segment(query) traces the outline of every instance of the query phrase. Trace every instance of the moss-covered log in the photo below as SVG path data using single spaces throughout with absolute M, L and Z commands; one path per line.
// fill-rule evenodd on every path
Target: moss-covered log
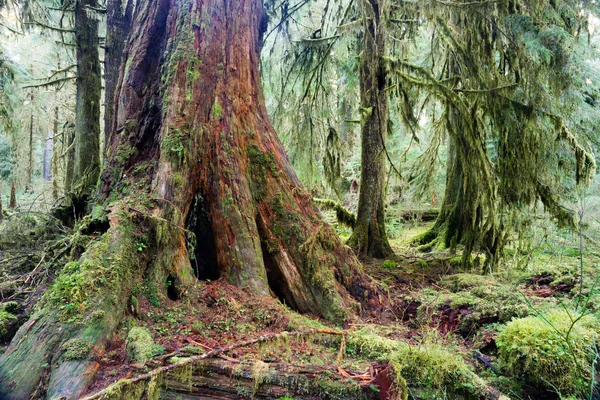
M 78 235 L 100 231 L 101 236 L 88 236 L 82 245 L 83 255 L 76 251 L 46 295 L 38 311 L 20 331 L 0 359 L 0 395 L 10 399 L 27 398 L 39 388 L 45 388 L 47 398 L 74 398 L 84 393 L 94 379 L 94 372 L 98 367 L 93 358 L 100 355 L 128 308 L 134 287 L 145 287 L 158 297 L 181 299 L 196 279 L 205 279 L 207 270 L 232 283 L 261 295 L 274 294 L 297 311 L 308 312 L 341 322 L 364 306 L 377 307 L 380 289 L 365 275 L 351 249 L 343 245 L 331 227 L 323 223 L 309 193 L 300 185 L 266 113 L 258 69 L 262 4 L 260 0 L 229 1 L 223 0 L 143 0 L 138 2 L 117 88 L 114 128 L 108 142 L 108 164 L 102 175 L 100 190 L 107 216 L 93 214 L 85 219 Z M 190 254 L 202 257 L 203 268 L 193 267 Z
M 168 374 L 163 380 L 164 390 L 161 394 L 168 399 L 176 399 L 178 395 L 190 399 L 204 399 L 210 396 L 221 399 L 234 399 L 245 398 L 266 399 L 281 398 L 308 399 L 357 400 L 380 399 L 378 389 L 369 387 L 368 380 L 355 380 L 340 375 L 335 367 L 298 366 L 282 363 L 265 363 L 261 361 L 245 362 L 237 362 L 229 360 L 212 359 L 207 361 L 188 372 L 190 379 L 181 381 L 181 373 L 176 372 Z

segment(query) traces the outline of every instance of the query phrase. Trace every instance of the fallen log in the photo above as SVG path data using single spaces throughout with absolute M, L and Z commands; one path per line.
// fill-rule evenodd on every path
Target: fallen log
M 171 371 L 163 379 L 164 392 L 161 393 L 161 398 L 168 399 L 204 400 L 215 399 L 264 399 L 293 398 L 298 400 L 321 399 L 374 400 L 379 399 L 380 394 L 371 383 L 372 379 L 361 374 L 354 375 L 345 371 L 342 375 L 337 367 L 329 366 L 298 366 L 285 363 L 266 363 L 262 361 L 250 361 L 236 362 L 220 359 L 207 359 L 200 365 L 195 365 L 184 380 L 179 372 Z
M 406 210 L 402 212 L 400 216 L 400 220 L 406 222 L 416 220 L 418 220 L 422 222 L 426 222 L 433 221 L 437 219 L 439 213 L 439 209 L 429 209 L 425 210 Z

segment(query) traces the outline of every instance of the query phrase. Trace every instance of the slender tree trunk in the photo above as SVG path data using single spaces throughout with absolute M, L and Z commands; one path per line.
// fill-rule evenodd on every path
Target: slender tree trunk
M 34 118 L 33 105 L 34 97 L 33 92 L 30 95 L 30 101 L 31 109 L 29 131 L 29 137 L 28 156 L 27 179 L 27 183 L 25 189 L 26 192 L 33 192 L 33 142 L 34 122 Z
M 9 208 L 13 209 L 17 207 L 16 196 L 16 192 L 15 179 L 12 179 L 11 182 L 10 198 L 9 203 Z
M 44 180 L 49 183 L 52 179 L 52 168 L 53 146 L 53 133 L 51 130 L 47 130 L 46 139 L 44 142 L 44 155 L 43 174 Z
M 133 10 L 133 0 L 126 0 L 125 7 L 124 6 L 123 0 L 107 0 L 107 33 L 104 65 L 105 85 L 105 111 L 104 115 L 105 123 L 105 143 L 108 143 L 110 133 L 113 128 L 114 116 L 114 99 L 119 77 L 119 72 L 122 64 L 123 54 L 125 44 L 130 28 Z
M 57 105 L 54 110 L 53 130 L 52 147 L 53 149 L 51 163 L 52 189 L 52 195 L 54 199 L 58 199 L 58 157 L 59 153 L 58 148 L 58 143 L 59 119 L 59 108 Z
M 359 199 L 357 214 L 357 220 L 353 234 L 348 243 L 358 251 L 359 255 L 385 258 L 393 253 L 386 234 L 384 216 L 384 189 L 386 173 L 386 162 L 385 145 L 389 113 L 388 97 L 385 91 L 386 80 L 386 72 L 381 59 L 385 54 L 385 23 L 382 18 L 383 10 L 378 0 L 370 0 L 363 3 L 366 10 L 363 51 L 361 56 L 360 75 L 361 115 L 362 124 L 361 137 L 362 148 L 361 159 L 361 173 Z
M 340 322 L 359 309 L 358 299 L 366 307 L 377 307 L 381 292 L 365 274 L 351 250 L 342 244 L 332 228 L 323 222 L 307 191 L 302 188 L 268 119 L 259 78 L 259 26 L 263 12 L 261 0 L 139 0 L 132 28 L 117 89 L 116 122 L 109 138 L 108 164 L 102 175 L 102 189 L 109 210 L 109 230 L 87 247 L 79 262 L 67 264 L 57 282 L 77 282 L 77 296 L 62 291 L 60 283 L 49 290 L 39 311 L 21 328 L 0 360 L 0 392 L 10 399 L 28 398 L 46 375 L 49 398 L 77 398 L 93 381 L 98 366 L 93 360 L 94 354 L 100 353 L 127 311 L 127 304 L 136 285 L 153 285 L 161 296 L 167 297 L 167 280 L 175 297 L 184 296 L 197 279 L 206 277 L 207 271 L 259 295 L 274 294 L 297 310 L 320 315 Z M 201 268 L 192 268 L 184 231 L 187 226 L 199 239 L 195 251 L 209 263 Z M 83 344 L 88 353 L 75 360 L 66 358 L 64 349 L 73 343 Z M 148 245 L 145 252 L 135 251 L 140 240 Z
M 66 152 L 65 167 L 65 173 L 64 188 L 67 193 L 73 190 L 75 163 L 75 126 L 71 123 L 67 123 L 64 127 L 64 132 L 63 134 L 65 138 L 67 146 Z
M 76 120 L 75 147 L 74 182 L 80 195 L 89 195 L 96 186 L 100 172 L 100 107 L 101 85 L 101 70 L 98 49 L 98 21 L 92 8 L 97 8 L 97 0 L 75 0 L 75 27 L 77 71 Z

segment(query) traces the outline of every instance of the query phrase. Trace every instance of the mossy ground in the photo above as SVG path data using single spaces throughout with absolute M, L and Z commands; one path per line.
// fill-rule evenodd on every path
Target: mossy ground
M 544 243 L 527 252 L 517 246 L 509 247 L 507 262 L 492 273 L 479 268 L 467 271 L 451 261 L 456 257 L 441 249 L 423 254 L 410 244 L 415 237 L 428 229 L 427 225 L 411 222 L 394 228 L 390 241 L 398 256 L 385 260 L 364 260 L 364 268 L 386 288 L 390 306 L 378 312 L 364 313 L 342 327 L 350 332 L 344 339 L 315 335 L 300 339 L 279 340 L 246 347 L 227 353 L 227 357 L 239 360 L 259 360 L 266 363 L 283 361 L 297 365 L 335 366 L 351 374 L 364 374 L 374 361 L 390 362 L 395 373 L 396 389 L 412 398 L 428 399 L 445 398 L 475 398 L 490 385 L 515 398 L 550 399 L 558 397 L 551 386 L 527 377 L 530 372 L 498 343 L 500 335 L 508 335 L 511 327 L 551 313 L 557 308 L 576 309 L 579 297 L 579 262 L 575 236 L 560 232 Z M 176 352 L 175 358 L 198 354 L 265 334 L 321 328 L 329 325 L 322 318 L 299 315 L 273 297 L 259 297 L 219 280 L 215 281 L 199 281 L 177 300 L 170 299 L 151 282 L 137 283 L 128 305 L 128 315 L 108 343 L 105 353 L 94 357 L 101 367 L 93 390 L 161 364 L 167 354 Z M 2 273 L 6 274 L 16 267 L 19 274 L 26 277 L 38 268 L 45 275 L 32 274 L 39 291 L 26 299 L 8 294 L 0 307 L 0 324 L 22 324 L 35 301 L 55 277 L 60 263 L 64 266 L 67 256 L 76 257 L 90 244 L 101 242 L 104 213 L 96 209 L 75 231 L 51 233 L 46 222 L 34 217 L 6 218 L 0 227 L 3 232 L 10 232 L 12 244 L 2 248 L 3 261 L 14 257 L 24 246 L 39 252 L 21 262 L 4 262 Z M 590 314 L 585 320 L 595 320 L 600 301 L 600 296 L 592 293 L 598 274 L 596 267 L 600 256 L 592 251 L 585 251 L 583 289 Z M 143 367 L 138 364 L 143 360 L 127 358 L 127 337 L 137 329 L 147 330 L 153 340 L 150 350 L 145 342 L 145 358 L 150 358 Z M 65 358 L 74 359 L 87 356 L 88 346 L 83 341 L 70 343 L 63 349 Z M 344 376 L 335 374 L 322 384 L 332 391 L 331 384 Z M 586 337 L 598 334 L 598 325 L 590 322 Z M 46 235 L 39 243 L 31 238 L 36 230 Z M 44 251 L 54 257 L 39 264 Z M 347 228 L 337 227 L 341 237 L 348 237 Z M 547 323 L 537 321 L 538 330 L 548 329 Z M 74 278 L 82 265 L 73 265 Z M 67 255 L 59 252 L 63 247 L 69 249 Z M 335 216 L 326 214 L 326 220 L 334 220 Z M 66 276 L 55 282 L 69 282 Z M 576 393 L 563 388 L 563 394 Z M 528 337 L 519 340 L 530 343 Z

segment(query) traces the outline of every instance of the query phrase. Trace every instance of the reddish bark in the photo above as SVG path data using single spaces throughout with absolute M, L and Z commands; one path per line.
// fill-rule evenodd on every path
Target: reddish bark
M 92 352 L 101 353 L 126 309 L 132 286 L 154 284 L 161 296 L 167 296 L 166 280 L 176 296 L 185 296 L 187 286 L 194 283 L 193 271 L 200 276 L 212 267 L 218 276 L 236 285 L 249 288 L 258 294 L 275 294 L 293 308 L 342 322 L 360 308 L 358 300 L 368 307 L 378 307 L 380 290 L 363 272 L 352 251 L 341 243 L 334 231 L 323 222 L 307 191 L 302 188 L 268 119 L 259 78 L 260 23 L 263 15 L 262 0 L 140 0 L 137 4 L 115 98 L 115 117 L 108 145 L 108 166 L 103 173 L 101 191 L 111 212 L 109 230 L 83 253 L 81 269 L 110 260 L 119 260 L 118 275 L 103 288 L 84 294 L 83 321 L 89 321 L 94 311 L 101 310 L 106 314 L 94 314 L 94 328 L 61 322 L 60 312 L 51 312 L 48 304 L 18 334 L 0 360 L 0 382 L 11 382 L 9 387 L 0 385 L 0 392 L 10 393 L 10 398 L 28 397 L 41 379 L 44 363 L 51 365 L 48 397 L 77 397 L 94 381 L 92 356 L 66 362 L 60 344 L 77 337 L 93 344 Z M 195 268 L 190 262 L 184 228 L 194 229 L 197 239 Z M 138 254 L 134 229 L 146 242 L 147 250 Z M 30 368 L 25 376 L 18 372 Z

